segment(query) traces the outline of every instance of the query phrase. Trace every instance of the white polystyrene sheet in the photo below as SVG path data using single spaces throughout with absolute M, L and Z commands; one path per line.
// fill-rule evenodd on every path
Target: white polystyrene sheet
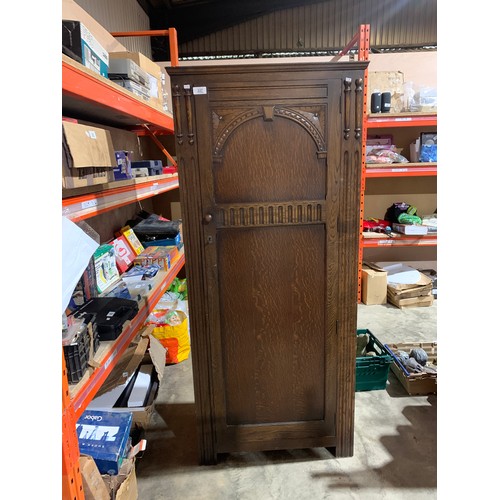
M 142 365 L 139 370 L 137 374 L 135 382 L 127 402 L 127 407 L 131 408 L 144 406 L 146 397 L 151 383 L 152 374 L 154 367 L 153 365 Z
M 88 265 L 91 258 L 99 244 L 89 236 L 77 225 L 66 217 L 62 217 L 62 313 L 63 315 L 70 301 L 74 290 L 85 269 Z
M 411 267 L 401 263 L 395 263 L 383 267 L 383 269 L 387 271 L 387 282 L 390 284 L 414 284 L 418 283 L 421 277 L 421 273 L 417 270 Z

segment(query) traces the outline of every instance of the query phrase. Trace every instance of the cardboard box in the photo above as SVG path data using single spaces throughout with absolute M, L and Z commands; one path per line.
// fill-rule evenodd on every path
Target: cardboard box
M 89 69 L 105 77 L 108 77 L 109 55 L 88 28 L 81 22 L 77 20 L 66 20 L 62 19 L 62 45 L 63 53 L 76 60 Z
M 119 42 L 118 38 L 114 37 L 85 10 L 73 0 L 62 0 L 62 19 L 68 19 L 77 20 L 83 23 L 90 31 L 108 53 L 113 52 L 117 52 L 127 50 L 125 46 Z
M 171 220 L 181 220 L 182 218 L 181 207 L 181 203 L 179 202 L 171 202 L 170 204 L 171 216 Z
M 117 500 L 138 500 L 138 490 L 137 479 L 135 469 L 135 459 L 124 459 L 122 466 L 118 474 L 113 476 L 104 475 L 103 478 L 106 485 L 107 485 L 111 492 L 110 499 Z
M 163 100 L 162 71 L 160 66 L 139 52 L 111 52 L 109 55 L 111 59 L 129 59 L 136 63 L 138 66 L 146 72 L 149 78 L 150 100 L 147 102 L 159 110 L 163 111 Z
M 433 269 L 420 269 L 419 271 L 423 274 L 431 279 L 432 283 L 432 293 L 435 299 L 437 299 L 437 271 Z
M 404 101 L 403 103 L 404 91 L 404 74 L 400 71 L 374 71 L 368 73 L 368 95 L 371 99 L 371 94 L 376 91 L 385 92 L 391 92 L 391 106 L 390 113 L 400 113 L 403 109 Z
M 113 170 L 116 163 L 110 132 L 101 128 L 63 121 L 62 126 L 62 188 L 74 188 L 106 183 L 114 180 Z
M 428 359 L 427 364 L 437 369 L 437 342 L 425 342 L 421 343 L 407 343 L 385 344 L 386 349 L 392 357 L 394 361 L 391 365 L 391 369 L 405 389 L 409 395 L 420 395 L 437 394 L 437 373 L 410 373 L 402 364 L 396 354 L 398 350 L 404 351 L 409 354 L 413 348 L 422 348 L 427 353 Z
M 117 475 L 101 475 L 97 467 L 93 458 L 87 455 L 81 455 L 79 459 L 80 470 L 82 475 L 84 494 L 86 500 L 138 500 L 138 492 L 137 479 L 135 469 L 135 459 L 131 458 L 124 459 L 119 471 Z
M 87 407 L 104 411 L 108 408 L 103 402 L 108 400 L 113 412 L 131 412 L 133 425 L 144 429 L 148 427 L 154 408 L 154 403 L 161 385 L 165 368 L 166 350 L 157 339 L 152 336 L 154 325 L 150 325 L 131 343 L 94 398 Z M 123 387 L 141 364 L 153 364 L 157 383 L 155 389 L 151 391 L 144 406 L 126 407 L 113 406 L 123 391 Z
M 113 244 L 115 252 L 116 265 L 120 274 L 124 273 L 131 267 L 136 256 L 130 245 L 124 235 L 122 235 L 113 240 Z
M 110 492 L 107 487 L 101 474 L 98 469 L 94 460 L 91 456 L 81 454 L 79 458 L 79 463 L 83 486 L 84 494 L 86 500 L 110 500 Z
M 419 163 L 420 161 L 420 138 L 417 138 L 414 142 L 410 144 L 410 162 L 413 163 Z
M 134 265 L 147 266 L 152 264 L 156 264 L 166 271 L 170 268 L 173 262 L 178 258 L 179 252 L 178 248 L 175 246 L 163 246 L 153 245 L 145 248 L 143 252 L 134 259 Z
M 420 224 L 409 224 L 393 223 L 392 226 L 393 231 L 395 231 L 401 234 L 410 235 L 427 235 L 428 231 L 427 227 Z
M 162 81 L 161 86 L 162 86 L 163 112 L 173 113 L 173 108 L 171 92 L 171 82 L 170 77 L 166 70 L 166 69 L 163 65 L 161 68 L 162 73 L 161 77 Z
M 93 255 L 94 265 L 96 276 L 97 292 L 101 294 L 108 290 L 119 281 L 120 275 L 116 263 L 114 244 L 104 244 L 99 246 Z
M 124 458 L 128 455 L 130 433 L 132 422 L 132 417 L 131 412 L 116 412 L 113 408 L 103 411 L 86 408 L 76 423 L 76 433 L 78 438 L 79 448 L 82 453 L 92 456 L 101 474 L 118 474 L 120 468 Z
M 132 179 L 133 177 L 131 167 L 131 152 L 127 151 L 119 150 L 121 151 L 115 151 L 116 166 L 115 166 L 113 171 L 114 175 L 114 180 L 119 180 Z
M 144 251 L 144 247 L 135 234 L 133 230 L 130 226 L 126 226 L 120 229 L 121 233 L 127 240 L 135 255 L 136 256 L 140 255 Z
M 394 296 L 388 290 L 388 301 L 392 304 L 401 309 L 404 309 L 410 307 L 427 307 L 432 305 L 434 301 L 434 298 L 431 292 L 427 292 L 424 296 L 408 297 Z
M 364 262 L 362 268 L 362 302 L 367 305 L 375 305 L 386 304 L 387 300 L 387 272 L 373 263 Z
M 408 307 L 423 307 L 432 306 L 434 299 L 432 292 L 432 279 L 415 269 L 401 264 L 395 264 L 385 268 L 388 270 L 387 299 L 390 303 L 401 309 Z M 392 278 L 397 275 L 401 276 L 400 282 L 391 283 Z M 404 276 L 412 276 L 415 275 L 417 279 L 404 279 Z

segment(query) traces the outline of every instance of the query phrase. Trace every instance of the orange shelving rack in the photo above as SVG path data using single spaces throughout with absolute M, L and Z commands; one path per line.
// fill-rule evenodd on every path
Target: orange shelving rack
M 365 90 L 363 114 L 363 144 L 360 209 L 359 261 L 358 272 L 358 302 L 361 302 L 361 277 L 364 248 L 415 246 L 437 246 L 437 235 L 430 235 L 421 237 L 398 235 L 394 237 L 363 238 L 363 224 L 365 201 L 366 179 L 371 178 L 412 177 L 437 177 L 437 163 L 401 163 L 389 165 L 366 165 L 366 146 L 368 131 L 373 130 L 379 131 L 383 129 L 396 128 L 404 128 L 437 127 L 437 113 L 429 112 L 394 113 L 380 114 L 368 114 L 367 108 L 368 68 L 365 75 Z M 363 33 L 366 38 L 359 46 L 359 59 L 369 60 L 369 26 Z M 355 38 L 361 39 L 361 29 Z
M 99 389 L 130 343 L 140 332 L 148 316 L 184 265 L 184 255 L 183 251 L 168 271 L 161 271 L 155 280 L 153 289 L 139 304 L 139 311 L 133 319 L 125 324 L 123 331 L 115 341 L 102 342 L 96 355 L 97 368 L 89 369 L 78 384 L 68 384 L 64 352 L 62 356 L 62 500 L 84 500 L 83 484 L 79 464 L 79 449 L 76 431 L 76 422 Z M 136 98 L 132 94 L 113 82 L 89 70 L 82 65 L 62 54 L 62 107 L 64 113 L 91 113 L 96 122 L 108 123 L 140 134 L 173 134 L 174 128 L 172 116 L 159 110 Z M 65 193 L 62 203 L 62 214 L 75 221 L 93 217 L 124 205 L 178 188 L 178 175 L 160 175 L 153 178 L 119 181 L 101 186 L 96 192 L 74 195 Z M 154 31 L 122 34 L 118 33 L 114 36 L 146 36 L 167 35 L 170 39 L 171 65 L 178 65 L 177 35 L 175 29 L 171 28 L 160 33 Z
M 358 257 L 358 303 L 361 299 L 361 272 L 363 256 L 362 236 L 365 192 L 366 166 L 366 151 L 367 129 L 367 115 L 366 111 L 367 107 L 368 75 L 368 67 L 364 73 L 363 102 L 363 117 L 362 140 L 362 166 L 361 179 L 360 202 L 359 236 Z M 359 61 L 367 61 L 369 56 L 370 24 L 360 24 L 358 31 L 342 51 L 332 59 L 337 60 L 348 53 L 352 48 L 357 46 L 357 56 Z

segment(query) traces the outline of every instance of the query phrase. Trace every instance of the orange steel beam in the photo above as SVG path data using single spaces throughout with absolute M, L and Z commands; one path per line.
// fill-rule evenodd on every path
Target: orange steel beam
M 76 432 L 76 422 L 74 416 L 74 412 L 69 408 L 71 403 L 70 400 L 64 352 L 62 351 L 62 429 L 62 500 L 84 500 L 83 486 L 82 479 L 79 467 L 79 449 L 78 440 Z
M 414 246 L 437 246 L 437 235 L 413 236 L 404 235 L 399 237 L 387 238 L 369 238 L 363 239 L 362 244 L 364 248 L 389 247 Z
M 358 303 L 361 302 L 361 280 L 363 256 L 363 227 L 364 209 L 366 181 L 366 151 L 367 129 L 367 106 L 368 98 L 367 94 L 368 84 L 368 67 L 364 72 L 363 107 L 363 120 L 362 143 L 362 160 L 360 202 L 359 244 L 358 251 Z M 363 24 L 359 26 L 358 34 L 352 39 L 358 41 L 358 60 L 364 61 L 368 61 L 369 57 L 369 48 L 370 28 L 370 24 Z
M 338 61 L 341 57 L 347 54 L 351 48 L 352 48 L 357 44 L 359 40 L 360 32 L 358 32 L 339 53 L 332 58 L 331 61 L 334 62 Z M 358 58 L 360 61 L 359 56 L 359 51 L 358 54 Z
M 366 168 L 365 178 L 405 177 L 437 177 L 437 164 L 434 164 L 426 166 L 415 166 L 405 167 L 406 164 L 394 164 L 394 167 L 383 167 L 379 168 L 375 167 Z
M 361 175 L 360 198 L 360 211 L 359 234 L 358 257 L 358 302 L 361 302 L 361 277 L 363 254 L 362 235 L 364 208 L 364 198 L 366 171 L 365 160 L 365 156 L 367 133 L 367 114 L 366 110 L 367 104 L 367 93 L 368 69 L 365 69 L 364 74 L 363 104 L 362 117 L 363 121 L 362 144 L 362 166 Z M 368 61 L 369 48 L 370 24 L 360 24 L 358 31 L 342 50 L 330 60 L 333 62 L 337 62 L 355 46 L 357 45 L 358 51 L 358 60 L 363 61 Z
M 168 159 L 172 162 L 173 166 L 177 167 L 177 164 L 175 160 L 168 152 L 164 146 L 159 140 L 156 136 L 154 132 L 150 130 L 147 124 L 143 124 L 144 129 L 145 128 L 149 135 L 153 140 L 160 150 L 166 155 Z
M 165 30 L 153 30 L 141 31 L 119 32 L 111 32 L 111 35 L 115 37 L 133 37 L 156 36 L 165 36 L 169 38 L 170 44 L 170 60 L 172 66 L 179 66 L 178 53 L 177 32 L 175 28 L 170 28 Z
M 171 43 L 170 43 L 171 65 L 173 66 L 177 66 L 179 65 L 178 56 L 178 51 L 177 32 L 175 28 L 169 28 L 169 39 L 175 42 Z
M 411 127 L 423 127 L 428 126 L 437 127 L 437 115 L 430 114 L 428 115 L 423 115 L 407 116 L 403 115 L 396 115 L 385 117 L 375 116 L 371 115 L 366 118 L 370 129 L 374 128 Z

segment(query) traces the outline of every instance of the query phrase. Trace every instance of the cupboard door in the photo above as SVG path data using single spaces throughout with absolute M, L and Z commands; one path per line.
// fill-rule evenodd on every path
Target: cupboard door
M 190 310 L 198 317 L 192 322 L 193 350 L 199 352 L 193 361 L 202 446 L 202 461 L 212 462 L 220 452 L 298 448 L 320 446 L 337 448 L 344 438 L 338 439 L 339 421 L 352 418 L 355 325 L 356 281 L 352 287 L 348 321 L 339 326 L 345 315 L 339 309 L 346 305 L 343 271 L 356 275 L 356 269 L 343 269 L 340 254 L 350 247 L 357 265 L 357 215 L 346 217 L 346 199 L 356 202 L 360 186 L 346 184 L 349 179 L 359 183 L 358 145 L 354 128 L 361 123 L 353 104 L 356 98 L 351 76 L 324 71 L 301 74 L 277 67 L 275 71 L 223 74 L 216 72 L 172 81 L 180 159 L 184 213 L 188 212 L 186 251 L 188 282 L 194 277 L 196 292 L 190 295 Z M 347 422 L 348 432 L 352 434 L 352 422 Z M 343 331 L 352 330 L 350 340 Z M 348 188 L 355 196 L 346 196 Z

